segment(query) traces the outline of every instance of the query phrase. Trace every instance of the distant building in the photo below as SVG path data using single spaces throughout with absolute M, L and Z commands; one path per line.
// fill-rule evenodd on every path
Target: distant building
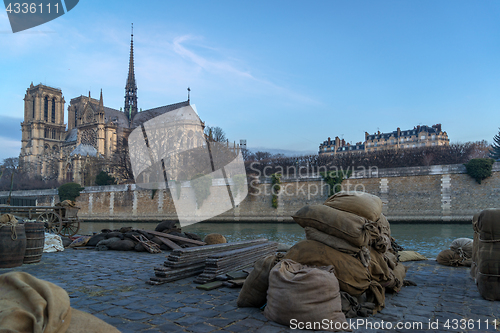
M 428 146 L 445 146 L 449 145 L 449 141 L 447 133 L 442 131 L 440 123 L 432 126 L 417 126 L 410 130 L 403 131 L 399 128 L 395 131 L 387 133 L 375 133 L 371 135 L 365 131 L 365 142 L 359 142 L 354 145 L 345 142 L 345 140 L 337 137 L 333 141 L 329 138 L 319 146 L 319 154 L 333 155 L 341 153 L 352 152 L 369 152 L 393 149 L 399 149 L 414 148 Z

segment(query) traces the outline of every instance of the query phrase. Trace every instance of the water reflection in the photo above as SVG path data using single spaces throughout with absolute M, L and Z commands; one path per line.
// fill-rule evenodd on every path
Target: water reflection
M 470 224 L 391 224 L 392 234 L 399 244 L 409 250 L 414 250 L 430 258 L 435 258 L 440 251 L 449 248 L 449 245 L 454 239 L 462 237 L 473 238 L 473 231 Z M 203 237 L 210 233 L 219 233 L 224 235 L 229 242 L 253 239 L 258 238 L 264 238 L 292 245 L 305 238 L 304 229 L 295 223 L 198 223 L 182 228 L 183 231 L 196 233 Z M 82 222 L 80 232 L 82 234 L 91 234 L 105 228 L 110 229 L 118 229 L 124 226 L 131 226 L 137 228 L 148 230 L 153 230 L 158 223 L 130 222 Z

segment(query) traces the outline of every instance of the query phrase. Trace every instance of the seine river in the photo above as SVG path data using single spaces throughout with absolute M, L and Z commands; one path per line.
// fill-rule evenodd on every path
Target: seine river
M 391 224 L 391 232 L 396 241 L 407 250 L 414 250 L 430 258 L 435 258 L 440 251 L 449 248 L 449 245 L 454 239 L 464 237 L 473 238 L 473 230 L 471 224 L 437 224 Z M 203 238 L 206 234 L 213 233 L 219 233 L 224 235 L 229 242 L 259 238 L 265 238 L 287 244 L 292 245 L 305 238 L 304 229 L 297 224 L 293 223 L 199 223 L 182 228 L 183 231 L 196 233 Z M 153 230 L 158 223 L 124 222 L 82 222 L 79 234 L 87 234 L 98 233 L 102 228 L 117 229 L 124 226 L 131 226 L 137 228 L 148 230 Z

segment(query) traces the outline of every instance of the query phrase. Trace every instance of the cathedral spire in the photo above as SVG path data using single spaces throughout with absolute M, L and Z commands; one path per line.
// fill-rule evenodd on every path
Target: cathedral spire
M 124 110 L 128 118 L 130 124 L 137 111 L 137 88 L 135 80 L 134 64 L 133 45 L 133 24 L 132 22 L 131 44 L 130 48 L 129 69 L 127 81 L 125 89 L 125 106 Z

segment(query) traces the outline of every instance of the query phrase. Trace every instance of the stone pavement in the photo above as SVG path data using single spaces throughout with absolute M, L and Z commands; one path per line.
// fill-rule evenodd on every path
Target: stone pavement
M 123 332 L 198 332 L 202 333 L 215 331 L 230 332 L 299 332 L 267 320 L 259 309 L 235 307 L 239 289 L 220 288 L 209 292 L 196 289 L 192 278 L 156 286 L 150 286 L 145 283 L 153 274 L 153 267 L 163 264 L 167 253 L 157 254 L 131 252 L 80 250 L 67 249 L 63 252 L 44 254 L 40 263 L 0 270 L 0 274 L 13 270 L 27 272 L 37 277 L 57 284 L 69 293 L 72 307 L 88 312 L 115 326 Z M 399 294 L 387 295 L 385 309 L 380 313 L 367 319 L 371 322 L 355 327 L 355 332 L 386 332 L 389 324 L 394 325 L 390 331 L 403 332 L 431 331 L 446 332 L 471 332 L 500 331 L 500 302 L 491 302 L 482 299 L 469 275 L 469 269 L 464 267 L 453 268 L 439 265 L 434 261 L 405 263 L 409 268 L 407 278 L 417 283 L 418 287 L 404 287 Z M 399 321 L 408 326 L 420 322 L 424 325 L 407 330 L 394 328 Z M 494 325 L 495 315 L 497 322 L 496 331 Z M 434 326 L 430 330 L 429 322 Z M 466 329 L 460 329 L 464 323 Z

